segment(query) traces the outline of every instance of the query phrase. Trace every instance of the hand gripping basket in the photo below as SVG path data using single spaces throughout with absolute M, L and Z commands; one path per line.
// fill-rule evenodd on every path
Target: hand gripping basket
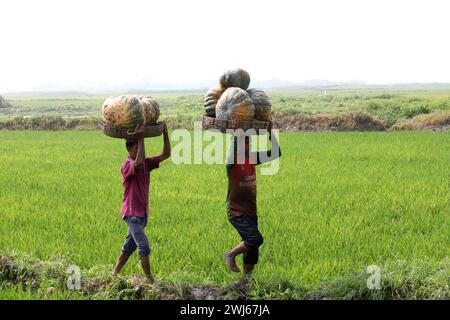
M 135 130 L 126 127 L 118 126 L 111 126 L 106 124 L 102 121 L 100 124 L 102 130 L 105 135 L 115 138 L 118 138 L 130 140 L 136 139 L 135 134 Z M 164 127 L 164 122 L 160 121 L 153 125 L 146 125 L 145 128 L 144 137 L 154 137 L 159 136 L 163 133 Z

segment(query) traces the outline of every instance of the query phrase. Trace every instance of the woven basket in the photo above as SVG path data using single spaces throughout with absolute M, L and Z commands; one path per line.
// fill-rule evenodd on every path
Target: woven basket
M 230 130 L 242 129 L 244 131 L 251 129 L 255 129 L 257 134 L 262 134 L 266 133 L 270 125 L 270 121 L 261 121 L 257 120 L 243 121 L 231 120 L 219 119 L 207 116 L 203 116 L 202 123 L 202 128 L 206 130 L 211 129 L 218 130 L 225 133 L 227 129 Z
M 101 121 L 100 125 L 102 130 L 104 134 L 110 137 L 131 140 L 136 139 L 134 132 L 134 129 L 119 126 L 117 127 L 108 125 Z M 163 133 L 164 127 L 164 122 L 162 121 L 153 125 L 145 127 L 144 137 L 154 137 L 159 136 Z

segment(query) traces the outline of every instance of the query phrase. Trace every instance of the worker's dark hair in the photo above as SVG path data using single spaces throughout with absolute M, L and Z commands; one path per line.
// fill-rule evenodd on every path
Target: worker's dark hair
M 126 149 L 128 150 L 132 147 L 134 146 L 135 142 L 136 141 L 127 140 L 126 143 Z

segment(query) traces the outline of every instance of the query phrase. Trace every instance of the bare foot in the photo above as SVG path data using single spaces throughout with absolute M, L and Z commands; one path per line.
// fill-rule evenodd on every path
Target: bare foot
M 235 256 L 234 256 L 228 252 L 225 252 L 224 256 L 226 261 L 226 263 L 230 270 L 237 273 L 241 271 L 240 270 L 236 263 L 235 258 Z
M 244 264 L 244 271 L 247 275 L 251 275 L 251 274 L 253 270 L 255 265 L 253 264 Z

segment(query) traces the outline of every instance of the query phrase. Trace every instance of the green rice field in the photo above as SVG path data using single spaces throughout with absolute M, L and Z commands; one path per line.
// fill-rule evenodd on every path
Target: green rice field
M 417 264 L 441 265 L 448 274 L 448 259 L 450 255 L 449 176 L 450 136 L 448 132 L 306 133 L 281 133 L 280 140 L 282 151 L 279 172 L 271 176 L 258 174 L 258 204 L 260 228 L 265 240 L 254 278 L 261 287 L 271 287 L 274 291 L 280 283 L 307 291 L 365 269 L 368 265 L 400 264 L 412 267 Z M 0 131 L 0 254 L 26 254 L 44 260 L 56 255 L 66 255 L 74 264 L 87 269 L 97 265 L 100 270 L 110 270 L 118 257 L 126 232 L 126 226 L 120 215 L 122 188 L 119 167 L 126 157 L 126 151 L 122 140 L 108 138 L 98 131 L 35 132 L 31 131 Z M 224 165 L 175 165 L 169 159 L 151 174 L 150 207 L 151 214 L 147 231 L 152 251 L 151 260 L 156 279 L 203 284 L 225 285 L 237 280 L 239 276 L 228 271 L 224 264 L 223 253 L 241 240 L 227 220 L 225 201 L 227 182 Z M 147 156 L 161 152 L 162 138 L 146 139 Z M 136 254 L 124 268 L 123 273 L 129 275 L 141 272 Z M 2 290 L 0 285 L 0 297 L 14 297 L 10 289 Z M 448 283 L 444 282 L 442 290 L 448 290 Z

